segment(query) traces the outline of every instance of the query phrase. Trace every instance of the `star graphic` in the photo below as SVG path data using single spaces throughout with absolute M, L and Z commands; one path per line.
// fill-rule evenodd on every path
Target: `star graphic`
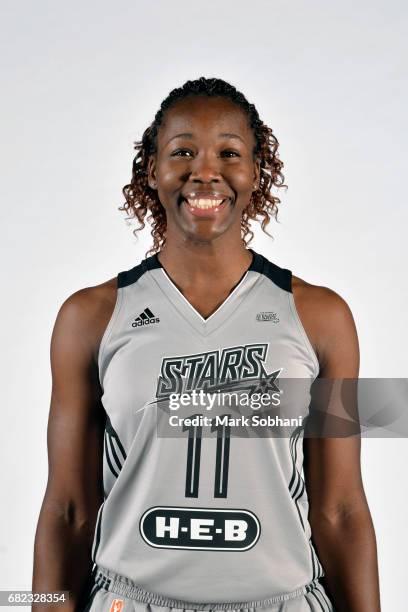
M 281 368 L 269 374 L 263 369 L 259 378 L 254 384 L 249 387 L 249 397 L 256 393 L 262 394 L 269 393 L 279 392 L 280 390 L 275 382 L 281 371 Z

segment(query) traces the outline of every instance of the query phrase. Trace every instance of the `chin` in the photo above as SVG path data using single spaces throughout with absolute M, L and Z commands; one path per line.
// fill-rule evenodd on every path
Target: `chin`
M 218 238 L 223 235 L 223 232 L 217 233 L 186 232 L 185 235 L 186 239 L 193 241 L 206 243 L 210 243 L 217 239 Z
M 213 242 L 221 237 L 226 233 L 227 229 L 217 231 L 205 232 L 194 231 L 193 229 L 187 230 L 185 228 L 182 232 L 186 241 L 189 241 L 198 243 L 209 244 Z

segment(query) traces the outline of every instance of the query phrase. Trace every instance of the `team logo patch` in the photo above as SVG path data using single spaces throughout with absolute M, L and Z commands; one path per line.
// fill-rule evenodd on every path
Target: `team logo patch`
M 243 551 L 252 548 L 258 540 L 260 535 L 260 523 L 255 514 L 247 510 L 235 509 L 172 507 L 161 506 L 151 508 L 145 512 L 141 518 L 139 526 L 141 534 L 146 543 L 153 547 L 183 549 L 235 551 Z
M 110 610 L 109 612 L 122 612 L 124 604 L 124 600 L 120 599 L 114 599 L 111 605 Z
M 256 316 L 256 320 L 260 322 L 265 322 L 269 321 L 274 323 L 278 323 L 280 319 L 278 317 L 277 313 L 273 312 L 258 312 Z

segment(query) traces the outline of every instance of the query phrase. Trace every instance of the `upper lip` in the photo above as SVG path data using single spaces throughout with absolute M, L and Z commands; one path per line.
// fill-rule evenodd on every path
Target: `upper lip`
M 220 192 L 212 191 L 203 191 L 195 190 L 187 193 L 181 193 L 182 197 L 186 199 L 200 199 L 200 198 L 204 199 L 208 198 L 209 199 L 224 199 L 229 198 L 229 196 Z

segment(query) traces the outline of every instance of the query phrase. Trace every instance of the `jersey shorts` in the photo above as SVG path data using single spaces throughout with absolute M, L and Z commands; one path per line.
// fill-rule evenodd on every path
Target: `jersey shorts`
M 110 572 L 99 572 L 95 579 L 86 605 L 82 612 L 178 612 L 222 610 L 232 612 L 301 612 L 334 612 L 334 608 L 319 578 L 298 593 L 273 597 L 265 600 L 244 602 L 202 603 L 169 599 L 158 594 L 147 593 L 125 578 Z

